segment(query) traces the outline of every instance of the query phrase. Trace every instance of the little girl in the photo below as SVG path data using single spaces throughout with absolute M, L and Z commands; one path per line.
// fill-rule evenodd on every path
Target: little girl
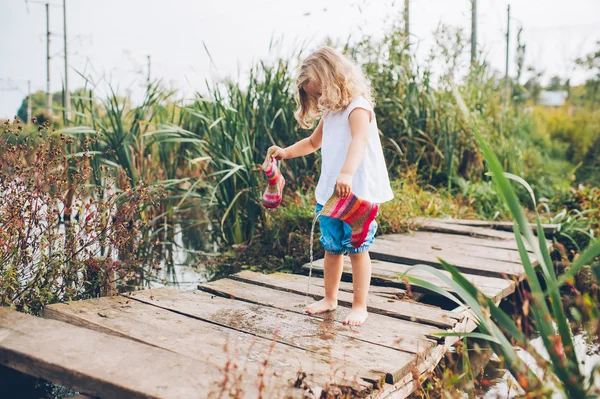
M 329 47 L 323 47 L 307 57 L 300 67 L 296 82 L 299 107 L 294 115 L 302 127 L 309 128 L 320 118 L 318 125 L 310 136 L 286 148 L 274 146 L 269 149 L 271 156 L 279 160 L 305 156 L 320 149 L 322 153 L 321 173 L 316 189 L 317 213 L 334 193 L 343 198 L 348 197 L 351 192 L 359 198 L 378 204 L 393 199 L 372 103 L 370 86 L 360 69 L 341 54 Z M 364 243 L 356 249 L 350 243 L 352 232 L 350 226 L 340 220 L 321 216 L 320 221 L 321 237 L 320 241 L 325 250 L 324 270 L 325 298 L 306 307 L 306 313 L 315 314 L 334 310 L 337 306 L 337 295 L 343 269 L 343 255 L 348 254 L 352 263 L 353 285 L 353 303 L 351 311 L 343 322 L 353 326 L 362 325 L 367 318 L 367 298 L 371 275 L 371 262 L 368 252 L 377 229 L 377 223 L 373 219 Z

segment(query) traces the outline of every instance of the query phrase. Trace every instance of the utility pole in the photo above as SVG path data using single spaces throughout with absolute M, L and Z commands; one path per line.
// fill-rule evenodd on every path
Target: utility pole
M 46 26 L 47 30 L 46 34 L 47 38 L 47 58 L 46 62 L 47 74 L 47 96 L 46 109 L 47 115 L 50 119 L 52 116 L 52 96 L 50 88 L 50 43 L 51 37 L 50 33 L 49 16 L 49 3 L 45 3 L 46 13 Z
M 66 0 L 63 0 L 63 19 L 64 27 L 63 26 L 64 33 L 64 54 L 65 74 L 64 81 L 65 79 L 64 88 L 65 93 L 64 97 L 65 117 L 67 121 L 71 119 L 71 112 L 70 95 L 68 81 L 68 61 L 67 38 L 67 31 L 66 4 Z
M 28 87 L 27 106 L 27 124 L 30 124 L 32 120 L 32 100 L 31 95 L 32 97 L 31 90 L 31 82 L 32 81 L 28 80 Z
M 151 56 L 149 55 L 147 55 L 147 84 L 149 87 L 151 80 Z
M 405 0 L 404 3 L 404 13 L 405 31 L 405 35 L 408 39 L 410 30 L 409 29 L 410 26 L 409 21 L 409 0 Z
M 477 34 L 477 0 L 471 0 L 472 4 L 472 8 L 471 35 L 471 64 L 474 64 L 476 62 Z
M 506 101 L 506 107 L 508 108 L 510 100 L 510 96 L 509 73 L 509 56 L 510 34 L 510 5 L 508 5 L 507 10 L 507 22 L 506 45 L 506 49 L 505 72 L 505 79 Z

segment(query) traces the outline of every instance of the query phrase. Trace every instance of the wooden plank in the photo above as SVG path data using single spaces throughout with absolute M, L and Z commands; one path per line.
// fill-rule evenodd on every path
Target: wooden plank
M 235 301 L 198 291 L 192 292 L 182 292 L 164 289 L 156 289 L 135 292 L 128 295 L 130 298 L 192 317 L 249 333 L 261 337 L 271 339 L 306 350 L 335 358 L 341 358 L 353 363 L 363 365 L 367 374 L 385 373 L 385 382 L 395 382 L 404 376 L 415 361 L 414 355 L 353 338 L 331 334 L 331 323 L 304 315 L 240 301 Z M 275 292 L 279 297 L 283 296 L 283 292 Z
M 338 334 L 355 338 L 401 350 L 411 353 L 417 353 L 424 347 L 429 347 L 437 342 L 440 338 L 428 339 L 432 334 L 443 330 L 434 327 L 403 320 L 399 320 L 374 313 L 370 314 L 364 328 L 352 328 L 342 325 L 341 321 L 351 310 L 347 307 L 339 306 L 337 311 L 323 314 L 309 316 L 327 320 L 332 322 L 332 331 Z M 225 279 L 200 285 L 199 288 L 220 295 L 269 306 L 298 313 L 304 314 L 304 306 L 300 307 L 297 305 L 306 303 L 306 296 L 288 292 L 284 295 L 276 295 L 273 288 L 269 287 L 265 284 L 248 281 L 248 273 L 254 272 L 241 272 L 245 274 L 242 279 L 233 281 L 229 279 Z M 268 300 L 274 297 L 279 298 L 275 301 Z M 377 328 L 368 328 L 368 326 L 377 326 Z M 398 331 L 402 331 L 401 335 Z
M 448 312 L 433 306 L 413 302 L 408 299 L 400 300 L 396 300 L 385 298 L 379 298 L 375 296 L 369 296 L 368 301 L 368 311 L 372 313 L 382 314 L 388 316 L 417 322 L 434 326 L 447 328 L 453 326 L 458 320 L 448 313 Z M 238 274 L 235 278 L 248 281 L 252 283 L 258 283 L 272 288 L 286 291 L 301 295 L 305 295 L 308 288 L 308 277 L 300 275 L 286 275 L 282 274 L 274 275 L 269 275 L 257 273 L 252 274 L 246 273 L 244 274 Z M 353 298 L 351 293 L 340 291 L 338 294 L 338 303 L 344 306 L 351 306 Z M 314 299 L 319 299 L 323 298 L 323 290 L 319 287 L 311 284 L 309 295 Z M 202 284 L 201 287 L 206 287 L 210 287 L 210 284 Z M 318 277 L 314 277 L 313 280 L 318 280 Z
M 380 389 L 376 391 L 367 398 L 371 399 L 389 398 L 398 399 L 405 399 L 420 386 L 421 381 L 428 373 L 432 372 L 444 356 L 448 349 L 443 345 L 438 345 L 420 357 L 416 367 L 408 374 L 396 383 L 392 384 L 386 384 Z M 416 382 L 414 376 L 418 377 Z
M 417 226 L 418 230 L 432 231 L 458 235 L 464 235 L 485 238 L 504 240 L 510 240 L 514 239 L 514 234 L 509 232 L 474 226 L 445 223 L 439 219 L 427 218 L 420 217 L 414 219 L 414 222 Z
M 106 297 L 89 300 L 50 305 L 45 308 L 43 316 L 86 328 L 128 338 L 143 343 L 176 352 L 208 363 L 221 372 L 223 381 L 234 382 L 228 390 L 243 388 L 245 394 L 258 396 L 261 382 L 266 389 L 263 395 L 274 398 L 293 396 L 293 383 L 301 371 L 307 374 L 303 382 L 312 390 L 325 389 L 328 384 L 342 385 L 355 395 L 365 395 L 373 385 L 355 376 L 362 368 L 336 358 L 337 367 L 333 370 L 330 358 L 241 332 L 177 314 L 173 312 L 123 297 Z
M 466 236 L 447 234 L 437 232 L 420 231 L 398 234 L 388 234 L 377 237 L 383 239 L 391 241 L 403 241 L 407 235 L 426 242 L 435 242 L 441 235 L 445 235 L 444 239 L 446 242 L 469 247 L 474 246 L 479 247 L 509 250 L 518 252 L 516 241 L 512 240 L 499 240 Z M 528 252 L 532 252 L 529 248 Z
M 521 264 L 521 258 L 518 250 L 510 250 L 457 243 L 447 239 L 449 235 L 438 233 L 433 233 L 437 236 L 426 239 L 408 234 L 400 236 L 395 239 L 388 239 L 385 237 L 379 237 L 378 240 L 383 240 L 392 243 L 396 243 L 402 248 L 412 248 L 417 247 L 430 249 L 439 252 L 440 254 L 447 253 L 467 253 L 469 257 L 477 258 L 487 260 L 493 260 Z M 536 262 L 536 258 L 533 254 L 528 252 L 528 256 L 531 262 Z
M 457 235 L 423 231 L 417 231 L 408 233 L 383 235 L 378 237 L 390 241 L 400 241 L 404 240 L 406 236 L 410 236 L 426 242 L 434 242 L 439 239 L 442 234 L 445 242 L 451 243 L 471 248 L 472 246 L 502 249 L 518 252 L 517 244 L 515 240 L 499 240 Z M 551 240 L 547 240 L 548 249 L 551 249 L 553 244 Z M 528 252 L 533 253 L 533 252 L 526 242 L 525 244 Z
M 401 299 L 405 297 L 407 293 L 406 290 L 397 287 L 383 286 L 371 286 L 369 292 L 371 294 L 391 299 Z M 273 276 L 278 278 L 294 280 L 294 281 L 303 280 L 306 276 L 286 273 L 273 273 L 268 276 Z M 251 275 L 261 275 L 263 274 L 249 271 L 243 271 L 241 272 L 230 276 L 227 278 L 240 279 L 244 277 L 251 279 Z M 353 286 L 351 282 L 340 281 L 339 291 L 353 292 Z M 311 281 L 311 285 L 318 287 L 324 287 L 324 281 L 320 278 L 316 278 Z
M 406 264 L 408 265 L 417 264 L 426 264 L 441 268 L 438 258 L 441 254 L 435 250 L 425 248 L 421 246 L 414 246 L 410 248 L 405 248 L 398 242 L 376 239 L 371 247 L 369 252 L 373 259 Z M 442 258 L 462 272 L 484 276 L 495 277 L 515 276 L 520 280 L 524 277 L 524 273 L 522 265 L 514 263 L 478 259 L 469 257 L 469 253 L 457 251 L 457 252 L 443 256 Z
M 513 232 L 514 221 L 495 221 L 477 220 L 455 219 L 449 219 L 443 218 L 445 219 L 434 219 L 445 223 L 463 225 L 490 228 L 505 231 Z M 544 233 L 547 237 L 551 237 L 557 232 L 559 224 L 542 224 L 542 228 Z M 533 233 L 537 235 L 537 224 L 533 223 L 529 223 L 530 229 L 531 227 Z
M 108 398 L 176 398 L 205 397 L 217 387 L 221 377 L 216 369 L 189 357 L 129 340 L 74 326 L 54 320 L 48 320 L 6 309 L 0 307 L 0 364 L 30 375 L 48 380 L 90 395 Z
M 396 300 L 401 299 L 408 299 L 408 292 L 400 285 L 377 285 L 375 280 L 373 281 L 370 287 L 369 294 L 388 299 L 392 299 Z M 339 290 L 351 293 L 353 292 L 353 283 L 341 280 Z M 324 288 L 324 280 L 321 278 L 317 278 L 311 281 L 311 285 L 317 287 Z M 410 299 L 417 302 L 424 294 L 419 291 L 413 291 L 411 294 Z M 308 265 L 303 266 L 304 270 L 309 270 Z M 236 274 L 228 277 L 231 278 L 236 279 Z M 347 278 L 350 276 L 346 275 L 344 276 Z
M 405 282 L 400 280 L 400 276 L 407 271 L 410 271 L 409 275 L 415 277 L 421 278 L 449 291 L 454 292 L 453 288 L 440 279 L 428 272 L 414 269 L 413 266 L 376 260 L 372 260 L 372 274 L 373 278 L 386 283 L 403 287 L 407 286 Z M 515 282 L 507 279 L 495 278 L 469 274 L 464 274 L 464 277 L 471 282 L 486 295 L 495 300 L 499 300 L 511 294 L 515 290 L 516 286 Z M 343 273 L 350 278 L 352 274 L 352 267 L 349 259 L 344 259 L 344 264 Z M 313 263 L 313 270 L 322 273 L 324 266 L 324 260 L 320 259 Z M 416 290 L 426 290 L 418 286 L 411 285 L 411 289 Z M 442 271 L 443 274 L 450 277 L 450 272 Z M 303 267 L 307 269 L 308 265 Z

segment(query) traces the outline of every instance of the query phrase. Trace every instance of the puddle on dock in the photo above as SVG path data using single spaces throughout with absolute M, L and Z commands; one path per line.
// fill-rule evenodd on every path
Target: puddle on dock
M 343 327 L 331 319 L 308 318 L 298 314 L 275 311 L 272 309 L 259 306 L 253 306 L 245 309 L 222 309 L 215 312 L 211 317 L 213 321 L 266 338 L 278 337 L 289 343 L 317 350 L 329 350 L 327 344 L 323 345 L 323 341 L 332 341 L 336 339 Z M 360 345 L 360 341 L 350 340 L 340 338 L 348 347 Z

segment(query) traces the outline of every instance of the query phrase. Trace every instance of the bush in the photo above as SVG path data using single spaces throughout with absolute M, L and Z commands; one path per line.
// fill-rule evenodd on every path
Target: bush
M 567 159 L 575 163 L 582 161 L 590 146 L 597 135 L 600 131 L 600 112 L 595 113 L 587 109 L 573 109 L 570 105 L 557 108 L 541 107 L 539 106 L 534 108 L 534 115 L 539 133 L 548 137 L 552 140 L 562 143 L 566 149 L 565 154 Z
M 143 212 L 154 198 L 160 198 L 160 192 L 146 188 L 114 192 L 110 183 L 106 187 L 108 194 L 98 198 L 90 195 L 87 184 L 90 178 L 89 152 L 73 155 L 65 153 L 64 148 L 73 144 L 73 138 L 45 131 L 48 140 L 33 147 L 30 143 L 31 136 L 20 137 L 23 129 L 20 123 L 7 121 L 3 126 L 5 136 L 0 136 L 0 146 L 4 149 L 0 165 L 0 305 L 13 307 L 26 312 L 39 313 L 44 305 L 53 302 L 87 298 L 115 293 L 119 288 L 124 289 L 128 283 L 140 284 L 144 273 L 144 265 L 149 265 L 149 244 L 139 240 L 149 221 Z M 10 144 L 6 138 L 21 137 L 21 144 Z M 43 136 L 44 127 L 40 127 L 39 137 Z

